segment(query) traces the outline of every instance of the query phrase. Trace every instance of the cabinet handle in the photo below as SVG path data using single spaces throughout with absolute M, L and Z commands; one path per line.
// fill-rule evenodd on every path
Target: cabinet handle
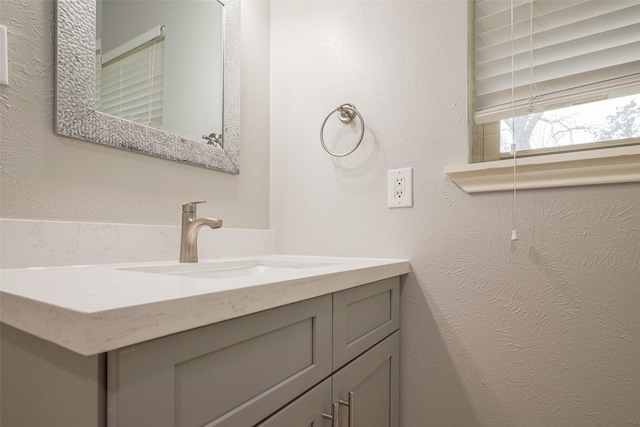
M 347 406 L 348 408 L 348 427 L 355 427 L 354 419 L 355 409 L 355 395 L 354 391 L 349 391 L 348 394 L 348 402 L 343 400 L 339 400 L 338 402 L 340 405 Z
M 325 413 L 322 413 L 322 417 L 325 419 L 333 421 L 332 422 L 332 427 L 339 427 L 339 408 L 340 404 L 341 403 L 336 402 L 332 403 L 333 413 L 334 414 L 330 415 Z
M 355 413 L 355 392 L 353 391 L 349 391 L 348 397 L 349 403 L 349 409 L 348 413 L 349 423 L 349 427 L 355 427 L 354 417 Z

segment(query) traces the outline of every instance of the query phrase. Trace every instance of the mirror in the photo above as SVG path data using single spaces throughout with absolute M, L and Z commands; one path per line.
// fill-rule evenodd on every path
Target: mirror
M 57 0 L 57 38 L 56 133 L 63 135 L 234 174 L 239 173 L 239 91 L 240 7 L 239 0 L 181 0 L 163 1 Z M 135 84 L 145 86 L 140 90 L 122 94 L 129 80 L 125 80 L 127 66 L 143 64 L 144 73 L 133 73 Z M 186 23 L 189 14 L 196 15 L 199 22 Z M 205 31 L 194 31 L 206 22 L 210 22 Z M 138 99 L 134 99 L 139 92 L 145 93 Z

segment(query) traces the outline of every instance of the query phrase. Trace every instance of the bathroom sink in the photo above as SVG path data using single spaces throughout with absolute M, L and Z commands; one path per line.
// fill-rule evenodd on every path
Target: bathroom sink
M 269 273 L 289 271 L 330 266 L 336 264 L 323 262 L 305 261 L 277 260 L 267 260 L 256 259 L 252 260 L 224 261 L 218 261 L 157 266 L 130 268 L 126 268 L 121 270 L 128 271 L 167 275 L 189 277 L 212 279 L 226 279 L 247 276 L 256 276 Z

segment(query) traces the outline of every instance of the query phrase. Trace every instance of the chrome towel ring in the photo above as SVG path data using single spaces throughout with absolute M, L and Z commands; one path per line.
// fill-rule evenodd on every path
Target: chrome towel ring
M 365 127 L 364 120 L 353 104 L 346 103 L 339 106 L 328 114 L 322 124 L 320 131 L 320 139 L 322 146 L 327 153 L 335 157 L 344 157 L 354 152 L 360 145 L 363 139 Z M 352 121 L 356 115 L 357 115 L 361 123 L 361 129 L 359 139 L 357 143 L 350 151 L 342 153 L 335 153 L 329 150 L 325 144 L 323 135 L 326 122 L 335 112 L 338 112 L 338 117 L 341 122 L 346 124 Z

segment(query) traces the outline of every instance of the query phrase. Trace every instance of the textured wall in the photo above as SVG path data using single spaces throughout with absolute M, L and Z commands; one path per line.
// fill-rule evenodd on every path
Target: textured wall
M 271 222 L 280 252 L 300 254 L 409 257 L 414 271 L 405 283 L 402 298 L 402 414 L 404 427 L 443 426 L 501 426 L 640 425 L 640 185 L 632 184 L 527 191 L 518 194 L 519 242 L 510 243 L 512 202 L 509 192 L 467 196 L 444 175 L 444 166 L 465 163 L 469 155 L 467 132 L 467 2 L 453 1 L 361 1 L 349 2 L 273 1 L 271 8 L 271 120 Z M 354 102 L 368 123 L 364 143 L 352 156 L 333 160 L 321 148 L 317 132 L 326 114 L 343 102 Z M 414 208 L 389 210 L 386 206 L 386 169 L 414 167 Z M 334 126 L 327 139 L 345 149 L 358 130 Z
M 269 3 L 244 0 L 242 10 L 242 83 L 241 132 L 241 174 L 236 176 L 185 165 L 86 142 L 54 135 L 54 49 L 55 31 L 54 12 L 55 2 L 39 0 L 0 0 L 0 23 L 8 27 L 10 87 L 0 87 L 1 163 L 1 217 L 9 218 L 152 224 L 178 224 L 180 220 L 180 203 L 204 198 L 210 202 L 199 209 L 202 214 L 220 217 L 228 227 L 268 228 L 269 172 L 269 91 L 268 54 L 269 46 Z

